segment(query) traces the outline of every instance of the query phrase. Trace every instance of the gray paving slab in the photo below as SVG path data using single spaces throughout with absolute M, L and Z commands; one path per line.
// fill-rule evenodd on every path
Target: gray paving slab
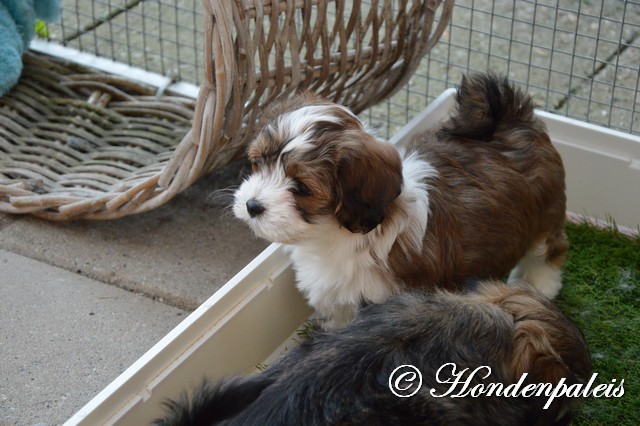
M 0 213 L 0 230 L 2 230 L 2 229 L 15 221 L 15 218 L 11 216 L 4 214 Z
M 0 229 L 0 248 L 51 264 L 88 277 L 126 289 L 136 291 L 185 309 L 194 309 L 239 271 L 266 247 L 268 243 L 253 236 L 246 226 L 233 217 L 228 207 L 232 197 L 220 195 L 217 191 L 240 183 L 245 164 L 238 161 L 201 180 L 166 204 L 150 212 L 110 221 L 79 221 L 67 223 L 51 223 L 31 217 L 21 218 Z
M 128 367 L 182 320 L 187 312 L 153 300 L 23 256 L 0 250 L 0 311 L 3 319 L 0 331 L 0 425 L 61 424 Z

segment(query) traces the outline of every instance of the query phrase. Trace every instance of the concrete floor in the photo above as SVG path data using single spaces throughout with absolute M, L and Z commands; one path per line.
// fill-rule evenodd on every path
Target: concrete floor
M 91 222 L 51 223 L 27 216 L 0 215 L 0 309 L 3 319 L 0 338 L 0 425 L 61 424 L 135 361 L 266 247 L 267 243 L 252 236 L 245 225 L 234 219 L 227 208 L 229 197 L 216 195 L 215 190 L 239 184 L 244 163 L 234 163 L 202 180 L 167 204 L 148 213 L 112 221 Z

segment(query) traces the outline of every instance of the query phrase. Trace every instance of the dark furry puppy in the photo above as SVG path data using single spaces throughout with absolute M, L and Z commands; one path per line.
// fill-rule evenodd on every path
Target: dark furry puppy
M 529 384 L 548 383 L 555 386 L 563 377 L 567 385 L 585 383 L 591 374 L 591 363 L 585 342 L 579 330 L 551 302 L 523 286 L 486 282 L 467 294 L 410 292 L 398 295 L 381 304 L 371 304 L 361 309 L 353 323 L 342 329 L 316 333 L 304 343 L 288 352 L 263 373 L 246 377 L 235 377 L 215 383 L 206 381 L 190 399 L 185 395 L 179 400 L 166 403 L 169 413 L 155 425 L 380 425 L 403 424 L 419 425 L 458 424 L 493 425 L 535 425 L 568 424 L 571 409 L 579 402 L 574 398 L 555 398 L 547 409 L 542 409 L 549 399 L 545 396 L 513 397 L 486 395 L 451 398 L 461 391 L 464 380 L 469 382 L 468 391 L 477 385 L 500 383 L 506 386 L 520 382 L 520 389 Z M 417 367 L 422 375 L 422 384 L 391 381 L 390 376 L 397 367 L 408 364 Z M 453 392 L 454 371 L 449 363 L 455 364 L 456 373 L 468 368 Z M 398 397 L 391 392 L 391 384 L 398 390 L 417 392 L 411 397 Z M 521 381 L 524 372 L 529 374 Z M 478 367 L 485 367 L 473 374 Z

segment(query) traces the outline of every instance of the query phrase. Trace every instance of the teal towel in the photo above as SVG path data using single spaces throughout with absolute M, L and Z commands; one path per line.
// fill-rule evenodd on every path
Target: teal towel
M 60 7 L 59 0 L 0 0 L 0 96 L 4 95 L 17 83 L 22 71 L 22 55 L 29 45 L 34 36 L 34 27 L 36 19 L 41 19 L 50 23 L 59 17 Z

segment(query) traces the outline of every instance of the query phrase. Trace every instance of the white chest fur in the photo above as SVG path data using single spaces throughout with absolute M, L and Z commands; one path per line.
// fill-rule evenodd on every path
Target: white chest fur
M 384 273 L 384 267 L 365 244 L 358 244 L 357 240 L 364 240 L 363 236 L 339 235 L 350 231 L 341 229 L 333 242 L 329 241 L 331 235 L 326 235 L 322 244 L 302 244 L 289 247 L 296 272 L 298 287 L 318 313 L 329 321 L 329 325 L 339 325 L 352 319 L 359 304 L 364 301 L 381 302 L 391 295 L 398 287 L 397 283 L 389 283 Z

